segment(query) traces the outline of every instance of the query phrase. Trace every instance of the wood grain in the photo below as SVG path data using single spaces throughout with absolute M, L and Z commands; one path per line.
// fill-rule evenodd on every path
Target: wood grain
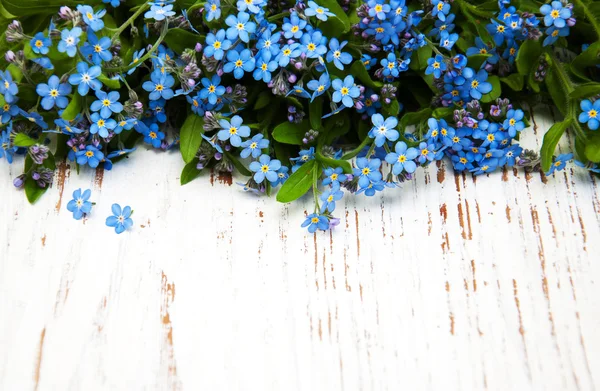
M 12 179 L 20 173 L 20 162 L 0 169 L 0 390 L 397 390 L 401 389 L 590 390 L 600 387 L 600 193 L 597 180 L 581 170 L 572 167 L 551 177 L 512 170 L 477 178 L 452 172 L 446 162 L 418 172 L 417 179 L 379 197 L 347 197 L 337 206 L 341 224 L 334 232 L 309 235 L 299 227 L 311 205 L 310 198 L 288 205 L 243 193 L 230 178 L 206 175 L 184 187 L 178 185 L 183 163 L 177 153 L 138 152 L 111 171 L 83 169 L 80 175 L 60 164 L 53 188 L 34 206 L 27 205 L 24 195 L 12 188 Z M 135 226 L 131 231 L 118 236 L 103 224 L 113 202 L 133 206 Z M 74 189 L 92 188 L 93 214 L 84 221 L 74 221 L 65 206 Z M 550 112 L 542 108 L 534 111 L 535 127 L 523 134 L 522 146 L 538 149 L 544 131 L 552 124 Z M 573 140 L 566 137 L 559 146 L 560 152 L 570 151 Z

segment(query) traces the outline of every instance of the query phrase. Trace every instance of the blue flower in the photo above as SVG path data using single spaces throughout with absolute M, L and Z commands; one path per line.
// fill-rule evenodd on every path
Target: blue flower
M 512 30 L 507 29 L 505 25 L 498 22 L 492 19 L 492 23 L 487 25 L 487 30 L 493 37 L 495 44 L 498 46 L 502 45 L 505 39 L 509 39 L 513 37 Z
M 131 207 L 127 206 L 123 208 L 118 204 L 112 204 L 112 210 L 113 216 L 109 216 L 106 220 L 106 225 L 109 227 L 114 227 L 117 234 L 120 234 L 126 230 L 133 226 L 133 221 L 131 218 L 132 212 Z
M 257 14 L 261 11 L 260 5 L 261 7 L 262 5 L 262 0 L 238 0 L 237 3 L 237 10 L 240 11 L 245 11 L 247 10 L 252 13 Z
M 419 145 L 419 155 L 417 159 L 420 164 L 425 164 L 426 162 L 430 162 L 434 160 L 435 156 L 435 147 L 432 143 L 428 144 L 427 142 L 421 142 Z
M 103 3 L 108 4 L 116 8 L 117 7 L 121 4 L 121 0 L 103 0 Z
M 160 4 L 151 5 L 151 9 L 145 13 L 144 17 L 148 19 L 153 19 L 157 21 L 161 21 L 168 17 L 173 16 L 176 14 L 173 10 L 173 4 L 164 5 Z
M 19 114 L 29 121 L 35 123 L 40 127 L 43 129 L 47 129 L 48 127 L 47 123 L 43 120 L 43 117 L 36 112 L 28 112 L 21 109 L 19 109 Z
M 397 59 L 395 53 L 391 52 L 392 53 L 388 53 L 387 58 L 381 59 L 381 65 L 383 68 L 383 73 L 382 71 L 383 76 L 390 77 L 394 77 L 394 78 L 399 76 L 399 70 L 397 64 Z
M 12 142 L 10 140 L 10 134 L 12 130 L 12 122 L 5 131 L 0 132 L 0 158 L 6 157 L 8 163 L 12 165 L 13 159 L 13 155 L 17 152 L 18 148 L 14 146 L 12 146 Z
M 236 50 L 232 50 L 227 53 L 227 58 L 228 62 L 223 66 L 223 70 L 225 73 L 229 73 L 233 72 L 234 77 L 237 79 L 241 79 L 244 75 L 244 71 L 249 72 L 253 71 L 255 67 L 255 60 L 252 56 L 251 50 L 247 49 L 243 49 L 240 53 Z
M 212 76 L 212 80 L 207 78 L 203 78 L 201 82 L 204 87 L 201 91 L 199 95 L 201 99 L 208 99 L 209 103 L 213 104 L 217 104 L 217 98 L 221 96 L 225 93 L 226 89 L 225 87 L 220 85 L 222 79 L 217 75 Z
M 263 182 L 265 178 L 270 182 L 275 182 L 278 178 L 277 172 L 281 167 L 280 161 L 275 159 L 271 160 L 269 155 L 264 154 L 259 157 L 258 161 L 253 161 L 249 166 L 250 171 L 255 172 L 253 178 L 255 182 L 259 184 Z
M 280 67 L 286 67 L 290 63 L 290 59 L 299 57 L 302 52 L 300 44 L 296 43 L 291 43 L 293 44 L 288 44 L 282 47 L 279 53 L 276 58 L 278 62 Z
M 53 122 L 59 127 L 59 131 L 55 133 L 71 135 L 83 133 L 83 129 L 80 129 L 72 125 L 71 122 L 63 119 L 57 119 Z M 73 121 L 77 123 L 77 118 Z
M 73 192 L 73 198 L 67 205 L 67 210 L 73 213 L 73 217 L 75 220 L 79 220 L 85 215 L 90 214 L 92 207 L 92 203 L 88 201 L 91 195 L 91 191 L 89 188 L 82 193 L 81 187 Z
M 284 33 L 284 37 L 289 39 L 293 38 L 300 39 L 304 33 L 304 29 L 308 23 L 303 19 L 299 18 L 297 13 L 293 12 L 290 16 L 290 18 L 284 18 L 284 23 L 282 29 Z
M 597 130 L 600 125 L 600 100 L 596 100 L 593 104 L 590 100 L 586 100 L 581 101 L 580 105 L 582 112 L 579 116 L 579 122 L 583 124 L 587 123 L 588 128 L 591 130 Z
M 443 70 L 444 72 L 447 67 L 445 62 L 443 56 L 437 55 L 433 58 L 428 59 L 427 63 L 428 65 L 425 71 L 425 75 L 433 74 L 435 78 L 440 78 Z
M 311 90 L 314 91 L 311 98 L 311 101 L 317 97 L 321 95 L 328 90 L 331 84 L 329 76 L 327 73 L 323 73 L 320 77 L 318 81 L 316 80 L 312 80 L 307 83 L 307 87 Z
M 240 153 L 240 157 L 245 158 L 249 157 L 251 155 L 254 159 L 261 155 L 261 150 L 268 148 L 269 144 L 269 140 L 264 138 L 263 134 L 257 134 L 250 139 L 245 141 L 241 145 L 242 148 L 244 148 Z
M 248 43 L 250 39 L 249 34 L 254 33 L 256 29 L 256 23 L 249 21 L 250 15 L 245 12 L 239 12 L 237 16 L 233 15 L 229 15 L 226 19 L 225 22 L 229 27 L 226 32 L 226 35 L 229 40 L 234 40 L 238 38 L 243 42 Z
M 367 70 L 370 70 L 373 65 L 377 63 L 377 59 L 373 60 L 373 58 L 367 54 L 363 54 L 361 58 L 361 61 Z
M 151 80 L 144 82 L 142 86 L 144 90 L 150 92 L 149 96 L 150 100 L 157 100 L 161 98 L 161 97 L 167 100 L 171 99 L 175 95 L 171 88 L 175 82 L 174 78 L 170 74 L 161 72 L 157 70 L 151 73 Z
M 109 159 L 116 158 L 114 157 L 124 156 L 136 150 L 136 148 L 133 148 L 129 149 L 125 148 L 125 149 L 113 151 L 108 154 L 106 158 Z
M 308 58 L 317 58 L 323 55 L 327 52 L 327 48 L 325 45 L 327 41 L 327 38 L 323 37 L 322 33 L 318 30 L 315 30 L 310 33 L 308 32 L 303 35 L 301 39 L 302 50 Z
M 203 102 L 198 93 L 196 96 L 192 96 L 188 95 L 186 96 L 186 100 L 191 104 L 191 108 L 192 112 L 200 116 L 204 116 L 205 111 L 205 107 Z
M 98 113 L 91 113 L 91 119 L 92 123 L 90 127 L 90 134 L 97 134 L 101 137 L 105 138 L 109 136 L 109 130 L 113 130 L 117 125 L 115 120 L 110 118 L 106 118 L 102 116 Z
M 66 29 L 62 30 L 61 35 L 61 40 L 58 45 L 58 51 L 62 53 L 66 52 L 69 57 L 74 57 L 77 53 L 77 46 L 80 40 L 82 29 L 78 27 L 74 27 L 72 30 Z
M 386 19 L 387 14 L 390 12 L 391 8 L 389 4 L 385 4 L 385 0 L 370 0 L 367 2 L 368 8 L 368 15 L 374 18 L 376 17 L 377 19 L 382 20 Z
M 206 13 L 206 20 L 208 21 L 217 20 L 220 18 L 221 14 L 220 4 L 220 0 L 209 0 L 206 5 L 205 7 L 207 12 Z
M 450 14 L 445 18 L 446 20 L 445 21 L 439 20 L 439 19 L 435 21 L 435 28 L 432 29 L 428 35 L 436 37 L 443 31 L 451 32 L 455 29 L 455 25 L 451 23 L 453 22 L 455 18 L 455 14 Z
M 523 120 L 524 115 L 523 111 L 519 109 L 515 110 L 516 109 L 512 109 L 507 112 L 506 118 L 503 124 L 504 130 L 507 131 L 510 137 L 515 137 L 518 132 L 522 131 L 525 127 Z
M 500 161 L 496 158 L 492 158 L 488 159 L 485 159 L 480 162 L 480 166 L 479 167 L 472 170 L 470 171 L 473 172 L 475 176 L 476 175 L 480 175 L 489 173 L 494 171 L 498 168 L 499 162 Z
M 415 172 L 416 168 L 416 164 L 414 161 L 417 157 L 419 155 L 419 151 L 415 148 L 409 148 L 405 142 L 399 141 L 395 146 L 395 152 L 391 152 L 387 154 L 385 158 L 386 162 L 393 165 L 392 171 L 394 175 L 398 175 L 404 171 L 411 173 Z
M 130 75 L 135 72 L 135 71 L 141 64 L 140 60 L 143 56 L 145 52 L 145 51 L 144 47 L 138 51 L 135 51 L 133 55 L 132 62 L 128 65 L 133 65 L 135 66 L 128 70 L 127 74 Z
M 159 130 L 159 124 L 153 123 L 146 129 L 143 134 L 145 143 L 150 144 L 155 148 L 160 148 L 163 140 L 164 140 L 165 136 L 163 132 Z
M 339 187 L 334 187 L 321 194 L 320 198 L 323 203 L 321 207 L 321 213 L 327 211 L 331 213 L 335 210 L 336 206 L 336 201 L 343 199 L 343 193 Z
M 119 113 L 123 111 L 123 105 L 119 102 L 120 94 L 116 91 L 112 91 L 108 93 L 97 89 L 96 94 L 97 100 L 92 103 L 90 107 L 92 111 L 100 111 L 100 115 L 104 118 L 108 118 L 114 113 Z
M 458 34 L 454 33 L 448 33 L 447 31 L 443 31 L 440 35 L 440 45 L 446 49 L 451 50 L 454 45 L 458 39 L 459 38 Z
M 332 86 L 335 91 L 332 97 L 333 102 L 337 103 L 341 102 L 346 107 L 352 107 L 354 104 L 353 98 L 358 98 L 360 94 L 360 90 L 354 83 L 354 78 L 349 74 L 343 81 L 343 83 L 341 79 L 337 79 L 332 82 Z
M 492 87 L 491 83 L 487 82 L 488 74 L 485 70 L 481 69 L 475 74 L 471 68 L 465 68 L 463 71 L 463 77 L 466 79 L 465 84 L 468 90 L 471 97 L 478 100 L 481 99 L 482 95 L 490 93 L 492 91 Z
M 480 124 L 481 129 L 487 130 L 487 133 L 484 133 L 484 138 L 481 138 L 485 141 L 480 145 L 483 147 L 488 147 L 492 149 L 497 147 L 501 141 L 505 139 L 504 135 L 498 124 L 494 123 L 489 123 L 489 125 L 485 128 L 482 121 Z
M 504 154 L 503 159 L 506 166 L 511 167 L 515 165 L 516 164 L 516 160 L 521 154 L 523 150 L 518 144 L 514 144 L 503 150 Z
M 225 38 L 225 30 L 221 29 L 216 34 L 208 33 L 206 40 L 206 45 L 204 49 L 204 54 L 208 57 L 213 57 L 217 60 L 221 60 L 223 58 L 224 54 L 231 46 L 231 42 Z
M 32 38 L 30 42 L 33 52 L 39 54 L 46 54 L 49 52 L 49 48 L 52 46 L 52 42 L 50 38 L 45 37 L 43 33 L 39 32 Z
M 451 158 L 453 165 L 454 170 L 457 171 L 471 170 L 474 168 L 472 155 L 463 151 L 459 151 L 454 156 L 453 154 Z
M 90 88 L 94 90 L 98 90 L 102 87 L 102 83 L 98 80 L 95 80 L 101 75 L 101 69 L 99 66 L 95 66 L 89 67 L 87 63 L 83 62 L 79 62 L 77 65 L 77 73 L 70 75 L 68 80 L 70 84 L 74 86 L 77 85 L 78 87 L 78 91 L 81 96 L 86 96 Z
M 5 102 L 4 105 L 0 106 L 0 125 L 7 123 L 14 117 L 19 114 L 19 107 L 14 104 L 9 103 Z
M 78 5 L 77 9 L 81 14 L 84 22 L 90 27 L 92 31 L 96 32 L 104 28 L 104 23 L 101 18 L 106 14 L 106 10 L 101 10 L 95 14 L 91 6 L 83 5 Z
M 343 70 L 345 65 L 352 63 L 352 56 L 348 53 L 341 51 L 348 42 L 344 41 L 340 44 L 336 38 L 332 38 L 329 42 L 329 46 L 330 50 L 327 54 L 326 58 L 327 62 L 333 62 L 338 69 Z
M 38 84 L 36 88 L 38 95 L 42 97 L 41 104 L 45 110 L 50 110 L 55 106 L 62 109 L 66 108 L 68 104 L 68 100 L 67 95 L 71 93 L 71 86 L 66 83 L 60 84 L 60 80 L 56 75 L 52 75 L 48 80 L 48 84 L 42 83 Z
M 296 163 L 292 167 L 292 172 L 294 172 L 302 165 L 307 162 L 311 160 L 314 160 L 315 148 L 313 147 L 308 148 L 310 149 L 304 150 L 300 150 L 299 155 L 298 157 L 294 158 L 290 158 L 290 161 Z
M 551 5 L 545 4 L 540 7 L 540 11 L 544 17 L 544 24 L 548 27 L 553 26 L 559 29 L 566 26 L 566 22 L 572 15 L 572 10 L 564 6 L 560 1 L 552 1 Z
M 359 194 L 364 193 L 365 195 L 370 197 L 375 195 L 377 191 L 383 191 L 386 185 L 386 182 L 382 181 L 378 181 L 376 182 L 372 182 L 370 183 L 366 186 L 359 189 L 355 194 Z
M 45 69 L 52 70 L 54 69 L 54 66 L 48 57 L 42 57 L 38 58 L 32 58 L 31 61 L 35 63 L 41 67 Z
M 380 114 L 374 114 L 371 119 L 373 126 L 369 132 L 369 137 L 374 138 L 375 140 L 375 145 L 379 147 L 383 146 L 386 140 L 392 141 L 396 141 L 399 137 L 399 132 L 394 128 L 398 125 L 398 121 L 396 117 L 389 117 L 384 120 L 384 117 Z
M 329 229 L 329 219 L 325 216 L 315 213 L 308 215 L 306 219 L 300 227 L 304 228 L 308 227 L 308 233 L 315 233 L 317 229 L 325 231 Z
M 330 9 L 320 6 L 313 1 L 309 1 L 308 3 L 308 7 L 304 10 L 305 15 L 310 17 L 311 16 L 316 16 L 319 20 L 323 21 L 327 20 L 329 16 L 334 16 L 336 15 L 328 11 Z
M 475 37 L 475 47 L 471 47 L 467 49 L 466 54 L 469 57 L 474 55 L 483 54 L 490 54 L 492 57 L 487 58 L 483 65 L 485 65 L 485 62 L 492 64 L 496 64 L 499 59 L 495 48 L 493 49 L 486 45 L 480 37 Z
M 239 147 L 242 143 L 241 138 L 244 137 L 248 137 L 250 134 L 250 129 L 248 126 L 242 125 L 243 121 L 241 117 L 236 115 L 231 118 L 231 122 L 224 119 L 219 120 L 219 125 L 221 126 L 221 130 L 217 134 L 218 139 L 222 141 L 229 140 L 230 144 L 235 147 Z
M 332 168 L 328 167 L 323 172 L 326 178 L 322 181 L 323 185 L 330 185 L 333 187 L 338 186 L 342 183 L 347 181 L 347 176 L 343 173 L 343 169 L 340 167 Z
M 112 60 L 113 56 L 110 50 L 111 44 L 111 39 L 108 37 L 103 37 L 99 40 L 93 32 L 89 31 L 88 34 L 88 42 L 85 43 L 81 50 L 85 56 L 91 56 L 91 60 L 94 64 L 98 65 L 102 63 L 102 60 L 106 62 Z
M 376 158 L 370 160 L 366 158 L 362 157 L 357 159 L 356 162 L 357 168 L 353 169 L 354 176 L 358 177 L 358 184 L 361 188 L 365 188 L 371 183 L 381 181 L 382 175 L 379 169 L 382 161 Z
M 270 30 L 266 29 L 262 34 L 255 47 L 258 48 L 260 54 L 267 53 L 273 56 L 277 56 L 280 50 L 279 41 L 281 37 L 281 33 L 272 34 Z
M 82 165 L 88 164 L 92 168 L 96 168 L 99 164 L 104 158 L 104 154 L 93 145 L 87 145 L 84 150 L 80 150 L 76 152 L 76 158 L 77 164 Z
M 554 44 L 558 39 L 560 37 L 564 37 L 569 35 L 570 31 L 569 27 L 567 26 L 561 28 L 557 28 L 554 26 L 550 26 L 546 31 L 547 36 L 544 40 L 543 42 L 543 46 L 546 46 Z
M 272 187 L 276 187 L 280 184 L 286 183 L 285 182 L 289 177 L 289 167 L 285 166 L 281 166 L 281 167 L 277 172 L 277 180 L 275 181 L 270 182 Z
M 124 128 L 126 130 L 131 130 L 134 126 L 137 121 L 135 118 L 129 118 L 127 119 L 122 119 L 118 122 L 116 127 L 114 129 L 114 133 L 116 134 L 120 134 Z
M 446 16 L 450 11 L 451 6 L 445 1 L 447 0 L 432 0 L 433 9 L 432 12 L 432 16 L 437 18 L 442 21 L 446 21 Z
M 253 76 L 255 80 L 263 80 L 263 82 L 268 83 L 271 81 L 272 77 L 271 72 L 274 72 L 278 67 L 278 62 L 274 60 L 271 60 L 271 53 L 267 51 L 268 52 L 262 52 L 262 55 L 258 59 L 256 63 L 256 67 L 254 71 Z
M 4 95 L 5 103 L 15 103 L 17 100 L 16 94 L 17 95 L 19 91 L 17 84 L 13 80 L 11 73 L 7 70 L 3 72 L 0 70 L 0 94 Z

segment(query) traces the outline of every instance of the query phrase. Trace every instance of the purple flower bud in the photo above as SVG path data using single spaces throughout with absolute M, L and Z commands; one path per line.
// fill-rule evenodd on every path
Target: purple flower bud
M 291 83 L 295 83 L 297 80 L 297 76 L 294 74 L 290 74 L 290 76 L 288 78 L 288 82 Z
M 388 105 L 391 103 L 391 99 L 389 98 L 385 98 L 385 104 L 389 104 Z
M 24 185 L 26 176 L 24 175 L 26 174 L 22 174 L 18 176 L 13 180 L 13 185 L 17 188 L 22 188 Z
M 361 110 L 364 106 L 363 102 L 360 101 L 356 101 L 354 105 L 357 110 Z
M 571 17 L 566 20 L 566 24 L 570 27 L 573 27 L 576 23 L 576 19 L 573 17 Z
M 14 52 L 11 50 L 10 50 L 6 52 L 5 56 L 5 60 L 10 63 L 11 63 L 15 60 L 16 56 Z
M 303 144 L 308 144 L 308 142 L 309 142 L 307 138 L 303 138 L 302 140 Z
M 299 70 L 301 70 L 303 66 L 301 62 L 295 62 L 294 65 L 295 68 Z
M 338 218 L 334 218 L 332 217 L 329 221 L 329 229 L 331 229 L 339 225 L 340 223 L 340 219 Z
M 63 19 L 69 19 L 71 14 L 72 14 L 72 10 L 68 7 L 66 6 L 62 6 L 61 8 L 60 6 L 59 16 Z
M 379 100 L 379 96 L 376 94 L 374 94 L 370 96 L 371 101 L 373 102 L 377 102 Z
M 40 175 L 37 171 L 34 171 L 32 174 L 32 179 L 36 181 L 40 179 L 41 176 Z
M 233 90 L 231 86 L 227 86 L 226 88 L 226 92 L 227 94 L 231 94 Z
M 216 152 L 214 156 L 215 159 L 217 160 L 221 160 L 223 155 L 219 152 Z
M 230 144 L 226 144 L 228 145 L 225 145 L 224 150 L 226 151 L 230 151 L 232 147 Z
M 188 79 L 187 84 L 189 85 L 187 86 L 194 87 L 196 85 L 196 81 L 192 79 Z
M 201 52 L 203 48 L 202 44 L 198 43 L 196 43 L 195 47 L 195 51 L 199 53 L 200 52 Z
M 223 69 L 220 67 L 219 67 L 216 72 L 219 77 L 222 77 L 224 73 Z

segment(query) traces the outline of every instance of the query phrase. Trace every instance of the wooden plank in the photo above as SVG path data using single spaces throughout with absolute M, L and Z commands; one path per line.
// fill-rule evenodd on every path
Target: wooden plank
M 347 197 L 337 206 L 342 222 L 332 233 L 307 234 L 300 227 L 305 211 L 313 209 L 309 198 L 288 206 L 245 193 L 227 177 L 205 176 L 182 188 L 178 177 L 183 164 L 177 153 L 139 152 L 109 173 L 83 169 L 80 175 L 62 165 L 52 189 L 34 206 L 27 205 L 24 195 L 12 188 L 12 179 L 20 173 L 19 163 L 0 169 L 0 221 L 0 390 L 125 389 L 218 390 L 222 389 L 301 390 L 493 389 L 594 389 L 600 385 L 600 291 L 598 286 L 600 243 L 600 194 L 597 181 L 581 169 L 570 168 L 550 178 L 511 170 L 483 177 L 455 175 L 445 162 L 418 173 L 416 179 L 379 197 Z M 72 192 L 79 187 L 93 189 L 94 213 L 84 221 L 74 221 L 65 207 Z M 103 224 L 113 202 L 134 207 L 134 229 L 118 236 Z M 534 110 L 535 128 L 523 134 L 522 146 L 537 148 L 552 119 L 547 109 Z M 564 138 L 559 152 L 571 151 L 573 139 Z

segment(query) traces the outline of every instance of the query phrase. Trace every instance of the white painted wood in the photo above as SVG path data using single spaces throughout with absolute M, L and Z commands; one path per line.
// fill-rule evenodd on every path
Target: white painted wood
M 580 169 L 569 169 L 549 179 L 513 171 L 476 178 L 454 174 L 445 164 L 418 172 L 416 180 L 379 198 L 349 197 L 337 207 L 343 223 L 332 233 L 311 235 L 299 228 L 306 210 L 312 208 L 310 198 L 289 206 L 243 193 L 239 188 L 207 176 L 181 188 L 178 177 L 183 165 L 178 153 L 137 152 L 126 162 L 101 175 L 84 169 L 80 175 L 64 167 L 51 190 L 34 206 L 26 205 L 25 196 L 12 188 L 12 178 L 20 173 L 19 163 L 0 168 L 0 390 L 419 390 L 424 389 L 561 390 L 592 390 L 600 385 L 600 194 L 597 181 Z M 94 214 L 84 222 L 73 220 L 65 205 L 78 187 L 93 188 Z M 134 229 L 119 236 L 103 224 L 113 202 L 134 207 Z M 537 148 L 551 117 L 540 108 L 534 114 L 538 129 L 525 132 L 522 145 Z M 571 138 L 559 145 L 562 152 L 569 150 Z

